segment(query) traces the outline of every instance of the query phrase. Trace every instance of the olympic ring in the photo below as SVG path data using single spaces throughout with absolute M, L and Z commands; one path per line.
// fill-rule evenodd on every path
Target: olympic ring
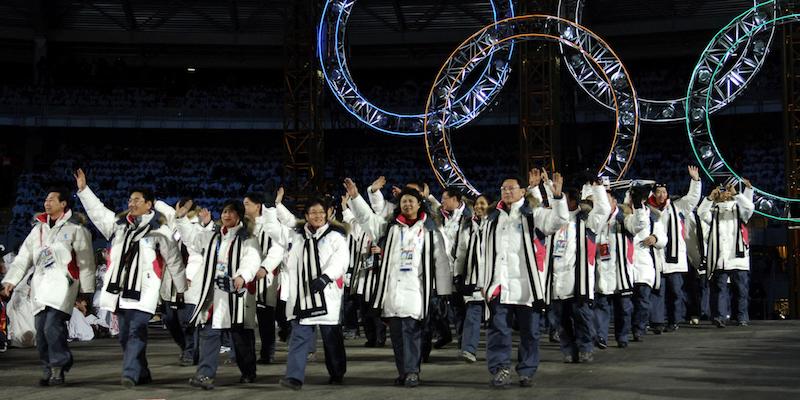
M 792 14 L 759 21 L 748 19 L 753 13 L 762 12 L 769 7 L 775 7 L 776 2 L 772 0 L 759 4 L 736 18 L 718 33 L 705 49 L 693 71 L 685 102 L 685 108 L 690 111 L 686 123 L 690 143 L 694 154 L 707 176 L 714 181 L 718 182 L 726 179 L 743 180 L 724 159 L 715 142 L 710 128 L 710 111 L 716 106 L 727 104 L 728 100 L 716 88 L 715 81 L 732 54 L 743 42 L 767 29 L 774 29 L 780 25 L 800 21 L 800 14 Z M 759 189 L 753 185 L 754 194 L 755 212 L 769 218 L 785 221 L 800 222 L 800 216 L 788 217 L 788 204 L 800 202 L 800 199 L 782 197 Z
M 373 104 L 360 93 L 350 74 L 344 41 L 346 25 L 356 0 L 326 0 L 318 30 L 318 56 L 327 83 L 336 98 L 348 112 L 370 127 L 382 132 L 397 135 L 414 136 L 423 134 L 423 122 L 426 115 L 420 114 L 400 114 L 387 111 Z M 458 99 L 456 106 L 465 111 L 462 117 L 450 120 L 454 127 L 459 127 L 468 123 L 488 106 L 504 85 L 510 72 L 513 49 L 513 44 L 498 52 L 496 60 L 490 61 L 471 89 Z M 492 8 L 493 21 L 514 16 L 513 0 L 489 0 Z
M 774 35 L 775 29 L 773 25 L 769 31 L 763 31 L 756 37 L 750 37 L 736 59 L 736 63 L 729 68 L 718 81 L 717 89 L 727 92 L 726 97 L 712 107 L 709 112 L 716 112 L 736 98 L 760 70 L 769 51 Z M 606 84 L 583 56 L 575 55 L 569 58 L 562 54 L 566 67 L 570 74 L 584 91 L 600 104 L 609 109 L 614 108 L 610 98 L 610 93 Z M 685 97 L 679 99 L 659 100 L 639 99 L 642 121 L 660 123 L 686 120 Z M 581 24 L 583 10 L 586 0 L 559 0 L 558 16 L 569 19 L 573 16 L 576 23 Z M 741 23 L 753 23 L 757 25 L 768 19 L 770 14 L 775 18 L 779 9 L 776 3 L 771 9 L 759 6 L 759 0 L 754 0 L 754 6 L 747 15 L 743 17 Z M 718 40 L 727 41 L 727 36 L 717 36 Z M 578 35 L 575 31 L 569 35 Z
M 455 125 L 450 121 L 457 115 L 452 111 L 455 105 L 455 95 L 473 68 L 508 42 L 519 40 L 540 40 L 553 41 L 569 46 L 587 57 L 601 73 L 602 78 L 612 89 L 612 98 L 616 114 L 615 136 L 609 153 L 599 171 L 599 175 L 606 175 L 615 180 L 620 180 L 627 170 L 634 155 L 638 141 L 639 121 L 638 98 L 627 71 L 617 55 L 598 35 L 573 22 L 549 15 L 526 15 L 503 20 L 485 27 L 463 42 L 448 58 L 439 71 L 429 94 L 425 111 L 425 141 L 429 159 L 438 180 L 443 186 L 453 186 L 470 195 L 475 196 L 481 194 L 468 181 L 461 170 L 450 147 L 449 128 Z M 567 32 L 579 32 L 581 35 L 572 35 Z

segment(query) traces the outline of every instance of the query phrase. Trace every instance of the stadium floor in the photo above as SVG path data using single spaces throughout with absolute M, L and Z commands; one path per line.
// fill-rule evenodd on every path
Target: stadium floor
M 756 321 L 750 326 L 718 329 L 706 322 L 699 326 L 683 326 L 676 332 L 658 336 L 648 335 L 643 343 L 631 343 L 627 349 L 617 349 L 613 340 L 607 350 L 596 350 L 594 362 L 589 364 L 564 364 L 557 345 L 544 340 L 541 344 L 541 363 L 532 388 L 513 387 L 503 390 L 492 390 L 487 385 L 489 378 L 481 343 L 478 364 L 466 364 L 458 359 L 455 344 L 433 351 L 430 364 L 423 365 L 421 376 L 422 385 L 414 389 L 393 387 L 392 382 L 396 375 L 391 348 L 363 348 L 363 339 L 347 340 L 348 368 L 344 386 L 329 386 L 322 353 L 308 366 L 306 384 L 300 392 L 289 391 L 276 385 L 284 370 L 286 343 L 279 343 L 276 365 L 259 365 L 256 384 L 238 385 L 239 372 L 235 365 L 220 365 L 216 390 L 205 391 L 187 386 L 187 381 L 194 371 L 194 367 L 179 367 L 177 347 L 162 329 L 151 327 L 148 357 L 154 380 L 152 384 L 125 391 L 120 385 L 121 351 L 115 338 L 71 344 L 76 363 L 64 387 L 42 388 L 36 386 L 40 373 L 36 351 L 32 349 L 12 349 L 0 355 L 0 392 L 9 400 L 38 399 L 231 399 L 252 398 L 285 399 L 396 399 L 423 398 L 452 399 L 668 399 L 800 399 L 800 321 Z

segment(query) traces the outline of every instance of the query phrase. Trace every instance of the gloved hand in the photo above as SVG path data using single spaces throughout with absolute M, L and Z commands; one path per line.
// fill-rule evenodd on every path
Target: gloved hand
M 215 284 L 219 289 L 229 293 L 232 292 L 232 286 L 231 279 L 230 277 L 226 275 L 227 276 L 220 276 L 215 278 Z
M 310 283 L 310 287 L 313 293 L 317 293 L 323 291 L 328 284 L 332 282 L 332 281 L 327 275 L 323 274 Z
M 184 293 L 182 292 L 178 292 L 180 293 L 176 293 L 176 300 L 175 302 L 178 308 L 184 308 L 185 304 Z

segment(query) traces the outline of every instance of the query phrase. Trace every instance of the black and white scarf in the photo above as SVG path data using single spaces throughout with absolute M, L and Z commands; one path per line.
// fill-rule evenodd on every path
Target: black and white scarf
M 204 266 L 200 298 L 191 319 L 191 324 L 197 324 L 200 315 L 213 306 L 214 295 L 216 287 L 215 282 L 216 266 L 219 260 L 222 241 L 222 233 L 217 230 L 212 236 L 204 253 Z M 232 278 L 240 268 L 242 244 L 245 238 L 246 227 L 241 227 L 236 233 L 223 257 L 226 257 L 228 270 L 227 275 Z M 245 297 L 247 293 L 232 292 L 228 294 L 229 314 L 231 318 L 231 326 L 240 326 L 244 324 L 245 310 Z M 223 312 L 226 310 L 216 310 L 216 312 Z
M 706 246 L 704 234 L 703 229 L 702 221 L 700 217 L 695 210 L 692 212 L 695 222 L 695 226 L 697 245 L 700 257 L 700 265 L 696 267 L 700 271 L 705 271 L 707 268 L 707 255 L 705 247 Z
M 617 225 L 614 233 L 616 258 L 616 284 L 617 292 L 622 295 L 629 295 L 633 293 L 633 281 L 631 277 L 631 272 L 628 252 L 633 250 L 632 239 L 632 235 L 624 229 L 624 214 L 620 211 L 617 215 L 617 220 L 613 223 Z
M 658 261 L 656 252 L 654 247 L 650 246 L 648 250 L 653 264 L 654 272 L 654 284 L 652 289 L 657 292 L 661 289 L 661 272 L 658 267 Z M 651 213 L 649 232 L 651 236 L 654 234 L 654 228 L 656 221 L 653 219 L 655 218 Z
M 478 286 L 480 273 L 479 269 L 480 265 L 479 258 L 483 235 L 483 231 L 481 228 L 483 221 L 479 219 L 478 221 L 474 221 L 470 224 L 468 233 L 469 239 L 466 255 L 466 263 L 464 284 L 465 286 L 464 291 L 471 293 L 475 291 Z
M 347 272 L 350 276 L 350 281 L 348 282 L 348 286 L 353 293 L 356 288 L 358 274 L 363 255 L 362 252 L 365 242 L 369 245 L 366 232 L 363 232 L 358 236 L 351 234 L 348 235 L 349 262 Z
M 267 307 L 268 291 L 267 277 L 258 279 L 256 283 L 256 297 L 257 307 L 262 308 Z M 272 239 L 267 236 L 266 232 L 262 230 L 259 236 L 259 247 L 262 251 L 262 257 L 267 254 L 272 245 Z
M 434 254 L 435 249 L 434 242 L 434 228 L 427 226 L 425 228 L 423 244 L 421 251 L 422 255 L 421 265 L 422 269 L 421 283 L 423 308 L 422 309 L 422 319 L 425 320 L 429 313 L 430 298 L 435 294 L 436 286 L 436 270 Z M 398 232 L 402 229 L 398 224 L 396 230 L 393 225 L 389 230 L 385 241 L 386 245 L 381 265 L 374 289 L 374 295 L 372 299 L 372 308 L 382 310 L 389 285 L 387 285 L 390 271 L 395 269 L 388 265 L 392 254 L 398 245 L 403 246 L 398 237 Z
M 112 263 L 112 268 L 109 272 L 111 275 L 106 291 L 113 294 L 121 294 L 122 298 L 139 301 L 141 297 L 142 274 L 139 263 L 140 253 L 140 240 L 146 236 L 154 226 L 150 223 L 144 224 L 137 226 L 127 220 L 127 216 L 125 219 L 117 222 L 127 224 L 124 233 L 124 237 L 122 241 L 122 247 L 119 258 Z M 159 256 L 158 244 L 156 244 L 156 256 Z M 154 214 L 153 218 L 157 218 Z
M 720 248 L 719 244 L 720 238 L 720 232 L 719 228 L 721 211 L 719 206 L 715 205 L 712 209 L 712 218 L 709 235 L 709 242 L 707 262 L 708 275 L 708 279 L 711 279 L 713 274 L 718 268 L 717 264 L 720 256 Z M 733 211 L 736 217 L 736 239 L 735 258 L 744 258 L 746 255 L 747 244 L 744 236 L 745 225 L 742 220 L 739 211 L 738 204 L 734 206 Z
M 673 202 L 670 201 L 669 207 L 671 211 L 668 217 L 667 230 L 667 241 L 664 254 L 665 256 L 665 262 L 671 264 L 675 264 L 679 262 L 680 235 L 682 235 L 682 231 L 681 227 L 682 223 L 682 217 L 679 213 Z
M 319 251 L 318 244 L 320 240 L 333 230 L 329 226 L 319 237 L 315 237 L 304 231 L 305 238 L 302 251 L 302 259 L 296 269 L 297 295 L 294 308 L 294 314 L 299 319 L 311 318 L 328 314 L 326 299 L 323 291 L 315 293 L 311 290 L 311 283 L 316 279 L 322 275 L 322 265 L 319 256 Z
M 539 258 L 544 254 L 539 254 L 542 250 L 536 248 L 537 233 L 532 212 L 526 205 L 520 209 L 522 229 L 522 241 L 525 257 L 525 268 L 534 302 L 540 305 L 549 304 L 550 298 L 549 265 Z M 485 229 L 486 251 L 485 257 L 488 274 L 485 287 L 489 290 L 495 275 L 497 239 L 498 214 L 505 211 L 499 210 L 493 214 Z M 487 297 L 492 294 L 487 293 Z

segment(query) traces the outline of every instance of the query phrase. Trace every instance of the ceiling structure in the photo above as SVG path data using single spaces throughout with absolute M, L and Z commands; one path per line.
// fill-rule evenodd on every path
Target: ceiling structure
M 282 59 L 286 0 L 108 0 L 104 1 L 50 0 L 5 0 L 0 3 L 0 44 L 5 50 L 0 59 L 28 62 L 32 59 L 33 40 L 44 39 L 50 48 L 59 48 L 74 54 L 157 55 L 163 64 L 185 63 L 187 53 L 198 58 L 197 63 L 245 63 L 260 67 L 280 67 Z M 461 41 L 491 21 L 489 3 L 485 0 L 357 0 L 348 27 L 348 40 L 357 64 L 379 68 L 395 66 L 401 61 L 435 65 Z M 752 0 L 589 0 L 584 15 L 585 25 L 605 38 L 625 58 L 647 58 L 697 54 L 712 34 L 739 13 L 752 6 Z

